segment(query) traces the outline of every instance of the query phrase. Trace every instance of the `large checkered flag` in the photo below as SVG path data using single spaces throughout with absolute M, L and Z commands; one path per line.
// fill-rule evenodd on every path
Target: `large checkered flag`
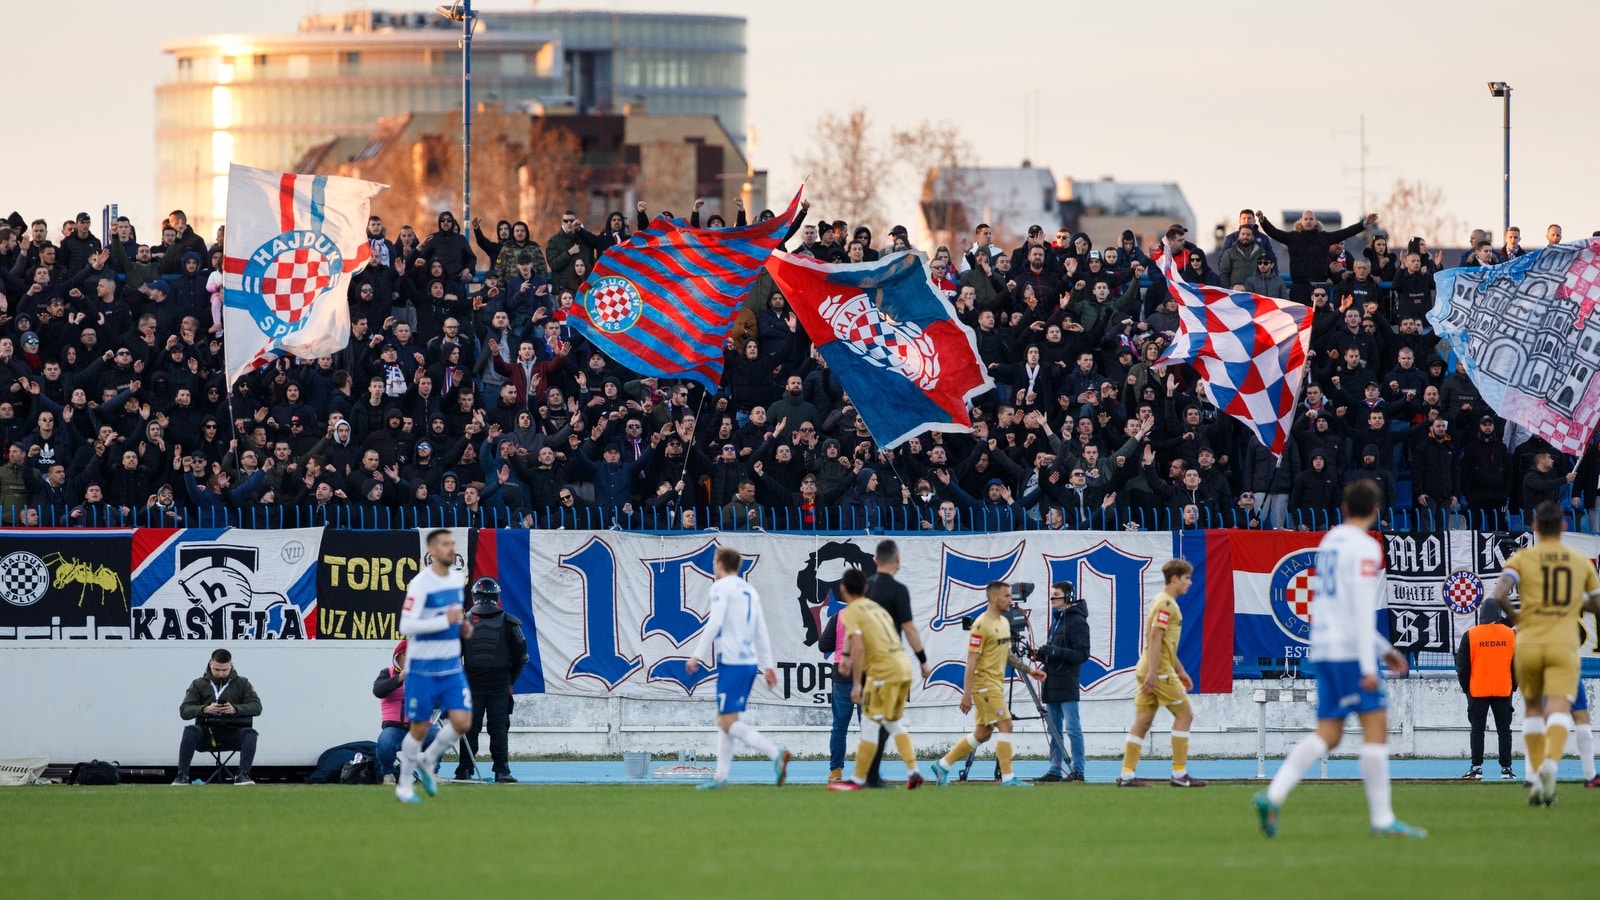
M 1170 293 L 1178 304 L 1179 333 L 1158 364 L 1185 363 L 1193 365 L 1207 385 L 1214 403 L 1224 412 L 1249 426 L 1277 458 L 1284 452 L 1308 358 L 1312 323 L 1311 309 L 1291 301 L 1184 282 L 1168 252 L 1159 261 Z
M 372 259 L 365 232 L 372 197 L 387 186 L 350 178 L 279 173 L 235 165 L 230 167 L 227 216 L 227 241 L 224 262 L 224 313 L 226 365 L 229 386 L 242 375 L 281 355 L 290 354 L 307 359 L 330 355 L 347 347 L 350 331 L 348 306 L 342 287 Z

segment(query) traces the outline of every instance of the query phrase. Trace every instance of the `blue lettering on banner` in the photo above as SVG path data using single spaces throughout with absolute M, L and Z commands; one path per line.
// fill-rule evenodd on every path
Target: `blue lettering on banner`
M 960 625 L 963 618 L 980 614 L 986 604 L 982 592 L 989 582 L 1006 580 L 1016 568 L 1024 545 L 1020 542 L 1013 550 L 1003 556 L 991 558 L 970 556 L 960 553 L 947 545 L 943 546 L 940 587 L 934 618 L 930 626 L 933 632 Z M 965 662 L 964 658 L 959 661 L 944 661 L 935 665 L 927 681 L 927 688 L 941 683 L 961 692 L 964 686 Z M 952 612 L 952 588 L 964 588 L 978 592 L 978 602 Z
M 1024 544 L 1019 543 L 1013 550 L 1003 556 L 991 558 L 970 556 L 960 553 L 947 545 L 943 547 L 940 587 L 935 615 L 930 627 L 935 631 L 958 625 L 963 617 L 977 614 L 985 604 L 981 593 L 989 582 L 1007 579 L 1017 566 Z M 953 586 L 980 592 L 978 601 L 958 611 L 951 611 L 950 606 Z
M 598 538 L 593 538 L 577 552 L 560 556 L 558 562 L 559 567 L 576 572 L 583 580 L 584 651 L 571 665 L 567 678 L 583 676 L 596 678 L 611 691 L 642 668 L 640 657 L 627 658 L 620 653 L 616 615 L 616 561 L 612 549 Z
M 1103 543 L 1086 552 L 1062 558 L 1047 558 L 1049 582 L 1068 581 L 1081 588 L 1085 570 L 1110 581 L 1111 594 L 1107 605 L 1111 640 L 1109 661 L 1090 656 L 1080 667 L 1080 686 L 1086 690 L 1117 673 L 1132 671 L 1138 663 L 1143 635 L 1143 577 L 1151 562 L 1149 558 L 1131 555 L 1108 543 Z M 1092 613 L 1097 603 L 1086 607 Z
M 677 647 L 681 647 L 697 637 L 703 629 L 706 619 L 687 607 L 685 580 L 691 573 L 714 579 L 714 559 L 719 546 L 713 541 L 696 550 L 674 557 L 640 560 L 647 566 L 651 580 L 651 606 L 641 628 L 641 641 L 657 634 L 667 637 Z M 650 665 L 646 677 L 649 682 L 665 681 L 680 684 L 688 695 L 701 683 L 715 676 L 715 660 L 710 660 L 692 676 L 686 670 L 687 657 L 674 657 L 660 660 Z M 757 561 L 755 556 L 745 555 L 741 564 L 740 576 L 746 576 Z

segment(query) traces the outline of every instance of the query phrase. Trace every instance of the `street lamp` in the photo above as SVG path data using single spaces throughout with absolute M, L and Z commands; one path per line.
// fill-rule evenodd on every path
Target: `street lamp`
M 471 119 L 472 115 L 471 70 L 471 43 L 475 19 L 470 0 L 456 0 L 450 6 L 436 6 L 436 13 L 447 20 L 462 22 L 463 34 L 461 45 L 463 49 L 462 65 L 463 139 L 463 199 L 464 209 L 463 226 L 471 223 Z
M 1504 200 L 1504 229 L 1508 231 L 1511 226 L 1510 202 L 1510 110 L 1512 87 L 1504 81 L 1490 81 L 1488 87 L 1492 97 L 1503 99 L 1504 159 L 1503 168 Z

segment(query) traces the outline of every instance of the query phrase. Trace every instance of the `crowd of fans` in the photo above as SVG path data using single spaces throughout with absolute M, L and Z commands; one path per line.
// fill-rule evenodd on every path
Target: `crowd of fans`
M 542 245 L 525 222 L 499 222 L 490 234 L 443 211 L 429 234 L 369 221 L 373 262 L 347 285 L 353 332 L 347 350 L 315 360 L 279 360 L 227 388 L 222 370 L 222 228 L 209 244 L 173 211 L 155 243 L 142 243 L 125 218 L 103 244 L 85 213 L 59 228 L 13 215 L 0 229 L 0 509 L 5 524 L 184 524 L 199 513 L 236 523 L 377 521 L 555 527 L 967 530 L 1009 528 L 1327 527 L 1347 479 L 1370 476 L 1384 488 L 1384 506 L 1439 515 L 1515 513 L 1558 495 L 1584 507 L 1600 505 L 1600 461 L 1588 453 L 1580 470 L 1538 438 L 1512 438 L 1462 371 L 1448 372 L 1423 317 L 1434 302 L 1432 274 L 1446 261 L 1420 238 L 1393 244 L 1373 215 L 1343 230 L 1326 231 L 1310 211 L 1283 229 L 1248 209 L 1214 252 L 1202 251 L 1180 223 L 1144 246 L 1128 231 L 1115 246 L 1095 247 L 1086 234 L 1031 226 L 1021 247 L 999 247 L 981 224 L 965 245 L 931 250 L 931 274 L 970 329 L 996 389 L 974 401 L 972 434 L 927 433 L 887 452 L 879 446 L 765 273 L 729 334 L 723 382 L 717 392 L 625 371 L 568 326 L 575 291 L 601 256 L 630 237 L 628 216 L 616 211 L 593 233 L 570 211 Z M 1154 259 L 1167 252 L 1188 280 L 1293 298 L 1314 308 L 1313 357 L 1286 454 L 1276 459 L 1252 433 L 1209 403 L 1192 368 L 1156 365 L 1179 323 Z M 880 244 L 866 226 L 807 219 L 807 208 L 788 233 L 792 251 L 826 261 L 868 260 L 909 246 L 904 227 Z M 1485 265 L 1526 252 L 1513 228 L 1498 248 L 1480 231 L 1458 265 Z M 1289 277 L 1279 275 L 1277 241 L 1285 249 Z M 649 211 L 640 202 L 632 226 L 646 227 Z

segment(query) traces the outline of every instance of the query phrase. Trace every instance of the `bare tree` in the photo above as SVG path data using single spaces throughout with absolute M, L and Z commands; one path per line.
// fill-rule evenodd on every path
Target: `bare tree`
M 936 244 L 953 244 L 975 225 L 965 202 L 980 185 L 971 171 L 975 154 L 972 145 L 954 123 L 924 121 L 912 128 L 892 131 L 891 144 L 897 161 L 907 167 L 913 184 L 917 184 L 924 218 Z
M 570 130 L 550 124 L 542 118 L 536 118 L 529 129 L 525 165 L 517 171 L 520 197 L 519 212 L 540 241 L 557 230 L 563 209 L 580 209 L 583 190 L 588 180 L 583 161 L 580 141 Z
M 1391 246 L 1404 247 L 1411 237 L 1420 236 L 1431 246 L 1441 246 L 1459 238 L 1464 228 L 1464 222 L 1448 210 L 1442 189 L 1422 181 L 1399 178 L 1394 184 L 1387 199 L 1378 206 L 1379 223 L 1391 236 Z
M 795 158 L 796 165 L 810 178 L 809 198 L 814 206 L 821 206 L 826 215 L 842 218 L 851 223 L 881 222 L 884 218 L 882 199 L 883 190 L 892 175 L 892 158 L 877 143 L 871 121 L 865 108 L 858 107 L 841 116 L 826 114 L 819 119 L 813 130 L 815 144 L 809 152 Z

